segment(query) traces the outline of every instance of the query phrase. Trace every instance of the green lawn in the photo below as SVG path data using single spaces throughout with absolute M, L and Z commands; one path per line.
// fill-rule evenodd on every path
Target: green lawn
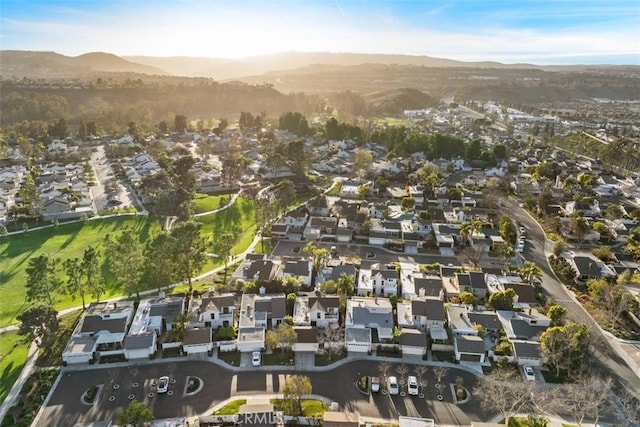
M 26 360 L 30 343 L 24 343 L 21 336 L 15 331 L 11 331 L 0 334 L 0 370 L 1 374 L 0 383 L 0 404 L 4 401 L 9 391 L 18 377 Z
M 225 405 L 212 415 L 229 415 L 238 414 L 239 410 L 242 405 L 246 404 L 246 399 L 238 399 L 230 402 Z
M 198 193 L 194 198 L 192 206 L 193 213 L 200 213 L 207 212 L 218 209 L 226 205 L 233 194 L 209 195 Z
M 202 223 L 202 227 L 201 232 L 210 239 L 214 239 L 216 234 L 231 232 L 235 237 L 235 243 L 230 254 L 236 254 L 245 250 L 251 242 L 255 234 L 255 229 L 254 206 L 253 200 L 239 197 L 233 205 L 226 209 L 217 213 L 196 218 L 198 222 Z
M 0 243 L 0 301 L 0 327 L 17 322 L 15 318 L 25 307 L 25 292 L 26 268 L 30 257 L 46 254 L 59 258 L 61 263 L 68 258 L 82 257 L 83 251 L 90 245 L 96 246 L 99 251 L 103 251 L 102 239 L 106 234 L 115 233 L 126 227 L 133 229 L 143 244 L 161 229 L 158 221 L 146 217 L 124 216 L 69 224 L 61 224 L 60 226 L 4 237 Z M 210 239 L 217 233 L 224 231 L 233 233 L 236 241 L 230 253 L 235 254 L 243 252 L 250 244 L 255 234 L 254 213 L 254 205 L 252 199 L 238 198 L 232 206 L 220 212 L 196 218 L 202 225 L 202 234 Z M 81 305 L 81 300 L 64 294 L 56 293 L 54 303 L 57 310 Z M 102 299 L 123 295 L 123 290 L 114 284 L 114 278 L 107 270 L 103 269 L 107 289 Z M 208 271 L 221 264 L 220 259 L 209 259 L 202 271 Z M 58 274 L 61 279 L 67 279 L 62 272 Z M 87 299 L 87 304 L 92 300 Z
M 144 217 L 125 216 L 67 224 L 26 233 L 4 237 L 0 246 L 0 297 L 2 301 L 0 305 L 0 327 L 16 322 L 15 316 L 23 310 L 25 302 L 25 290 L 24 285 L 26 278 L 25 270 L 30 257 L 46 254 L 56 257 L 63 261 L 68 258 L 81 257 L 85 248 L 91 245 L 97 246 L 102 252 L 102 239 L 105 234 L 117 232 L 125 227 L 132 228 L 138 235 L 141 242 L 145 241 L 156 232 L 160 230 L 159 224 L 155 221 Z M 55 306 L 58 310 L 79 305 L 82 300 L 66 295 L 55 294 Z M 113 279 L 109 274 L 105 274 L 107 289 L 103 299 L 121 295 L 122 290 L 114 286 Z M 61 272 L 60 277 L 65 278 Z

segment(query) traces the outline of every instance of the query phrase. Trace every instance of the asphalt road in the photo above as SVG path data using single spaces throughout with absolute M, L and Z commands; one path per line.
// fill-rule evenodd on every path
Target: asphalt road
M 186 361 L 174 363 L 160 363 L 137 366 L 133 368 L 88 369 L 64 372 L 36 426 L 64 425 L 101 420 L 115 420 L 117 414 L 128 404 L 130 396 L 147 404 L 157 418 L 164 418 L 205 414 L 215 405 L 235 395 L 278 393 L 284 384 L 285 378 L 294 372 L 260 371 L 232 372 L 211 363 L 202 361 Z M 435 379 L 430 369 L 425 377 L 428 383 L 424 390 L 425 397 L 421 399 L 415 396 L 391 396 L 380 394 L 370 395 L 358 391 L 355 384 L 360 375 L 378 375 L 378 361 L 359 361 L 343 365 L 330 372 L 306 372 L 312 383 L 314 394 L 322 395 L 348 409 L 357 410 L 364 416 L 387 418 L 396 418 L 400 415 L 433 418 L 437 423 L 450 425 L 469 424 L 471 420 L 487 420 L 492 416 L 482 410 L 476 399 L 460 405 L 455 405 L 448 384 L 453 383 L 458 375 L 463 378 L 465 388 L 472 391 L 477 377 L 463 370 L 451 369 L 442 382 L 447 386 L 442 393 L 445 399 L 441 402 L 436 399 Z M 153 380 L 163 375 L 167 375 L 176 380 L 169 385 L 173 394 L 156 395 Z M 84 391 L 97 384 L 105 384 L 95 404 L 89 407 L 80 401 Z M 183 396 L 188 376 L 197 376 L 203 380 L 204 386 L 200 392 L 192 396 Z M 408 365 L 411 374 L 415 365 Z M 393 375 L 395 365 L 388 375 Z
M 570 291 L 556 279 L 547 261 L 544 249 L 546 240 L 543 231 L 534 219 L 530 217 L 527 213 L 512 200 L 503 199 L 509 209 L 510 216 L 514 217 L 519 222 L 523 224 L 527 232 L 527 243 L 522 255 L 526 260 L 535 262 L 543 271 L 542 285 L 548 296 L 552 298 L 561 305 L 567 308 L 567 316 L 570 320 L 584 324 L 588 327 L 592 338 L 592 368 L 589 372 L 598 372 L 601 376 L 614 378 L 618 384 L 622 386 L 635 396 L 640 396 L 640 378 L 612 348 L 608 337 L 602 334 L 601 330 L 583 308 L 572 299 Z

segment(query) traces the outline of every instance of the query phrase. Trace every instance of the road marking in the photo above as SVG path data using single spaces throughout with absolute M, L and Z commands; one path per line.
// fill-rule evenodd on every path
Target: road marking
M 266 392 L 269 393 L 273 393 L 273 374 L 266 374 Z
M 237 393 L 237 376 L 235 373 L 232 377 L 230 387 L 230 394 L 232 395 Z
M 278 374 L 279 392 L 282 392 L 287 376 L 286 374 Z

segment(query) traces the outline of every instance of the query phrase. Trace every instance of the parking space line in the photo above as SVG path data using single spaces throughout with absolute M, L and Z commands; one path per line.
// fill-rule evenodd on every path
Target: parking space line
M 230 390 L 230 395 L 236 394 L 237 392 L 237 376 L 238 375 L 234 374 L 231 379 Z
M 266 374 L 266 392 L 271 393 L 273 393 L 273 374 Z
M 282 392 L 286 379 L 287 375 L 285 374 L 278 374 L 279 392 Z

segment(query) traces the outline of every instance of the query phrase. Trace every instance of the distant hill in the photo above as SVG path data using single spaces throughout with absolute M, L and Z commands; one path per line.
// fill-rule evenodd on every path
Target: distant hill
M 210 69 L 206 72 L 206 76 L 221 80 L 232 79 L 247 76 L 254 76 L 273 71 L 278 71 L 294 69 L 316 64 L 346 66 L 350 66 L 366 64 L 401 65 L 412 65 L 432 67 L 459 67 L 482 68 L 535 68 L 536 66 L 525 64 L 519 64 L 507 65 L 495 62 L 465 62 L 441 58 L 435 58 L 427 56 L 422 56 L 383 54 L 334 53 L 320 52 L 312 53 L 292 52 L 249 57 L 239 60 L 226 62 Z
M 395 115 L 402 114 L 403 111 L 408 110 L 421 109 L 434 107 L 438 105 L 439 100 L 428 94 L 414 89 L 404 88 L 372 93 L 363 96 L 366 102 L 370 113 L 381 115 Z
M 135 73 L 159 75 L 167 75 L 168 73 L 158 68 L 131 62 L 112 54 L 99 52 L 89 53 L 75 57 L 67 56 L 52 52 L 14 51 L 3 49 L 0 53 L 0 75 L 5 78 L 84 78 L 101 73 Z
M 181 56 L 177 57 L 161 57 L 139 56 L 123 56 L 124 59 L 137 63 L 161 69 L 175 76 L 198 77 L 209 76 L 210 70 L 223 64 L 233 61 L 232 59 Z

